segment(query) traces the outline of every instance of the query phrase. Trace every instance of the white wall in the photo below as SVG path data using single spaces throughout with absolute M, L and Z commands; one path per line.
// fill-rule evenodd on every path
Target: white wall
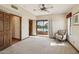
M 64 15 L 65 14 L 60 14 L 58 15 L 53 15 L 53 19 L 52 24 L 53 22 L 52 26 L 53 24 L 52 30 L 53 28 L 53 36 L 54 34 L 55 33 L 59 30 L 66 30 L 66 19 Z
M 56 32 L 61 29 L 66 29 L 66 20 L 64 14 L 53 14 L 55 15 L 50 15 L 38 16 L 35 18 L 38 20 L 42 20 L 47 19 L 49 22 L 49 26 L 48 24 L 49 28 L 49 32 L 48 30 L 49 34 L 48 32 L 50 38 L 51 37 L 52 38 L 55 32 Z
M 33 26 L 32 24 L 33 28 L 32 35 L 36 35 L 36 20 L 33 20 Z
M 23 17 L 22 24 L 22 39 L 23 39 L 29 36 L 29 22 L 28 17 Z M 26 19 L 26 20 L 25 21 L 25 19 Z
M 72 23 L 71 30 L 71 34 L 69 38 L 69 40 L 79 51 L 79 26 L 74 25 L 76 26 L 74 26 Z M 74 6 L 68 13 L 71 12 L 73 13 L 71 14 L 74 14 L 79 11 L 79 5 Z M 73 20 L 72 21 L 73 23 Z
M 29 35 L 29 30 L 28 26 L 29 24 L 28 25 L 29 21 L 27 20 L 32 19 L 36 19 L 36 17 L 32 14 L 24 9 L 18 5 L 16 5 L 18 8 L 18 10 L 16 10 L 10 7 L 12 6 L 9 4 L 1 4 L 0 6 L 0 10 L 6 12 L 14 14 L 22 17 L 22 30 L 21 28 L 22 32 L 22 36 L 21 34 L 22 39 L 27 38 Z

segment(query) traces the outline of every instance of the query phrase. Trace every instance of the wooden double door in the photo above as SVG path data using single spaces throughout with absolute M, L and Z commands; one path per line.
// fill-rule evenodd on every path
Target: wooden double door
M 7 47 L 11 45 L 12 39 L 11 26 L 11 18 L 10 14 L 2 12 L 0 12 L 0 50 Z

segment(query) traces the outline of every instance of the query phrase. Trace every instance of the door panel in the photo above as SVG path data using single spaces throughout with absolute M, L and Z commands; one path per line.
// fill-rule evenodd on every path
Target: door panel
M 32 28 L 33 22 L 33 20 L 29 20 L 29 33 L 30 37 L 32 34 L 33 26 Z
M 5 14 L 4 23 L 4 31 L 9 31 L 10 29 L 10 22 L 9 15 Z
M 7 18 L 11 17 L 10 16 L 10 14 L 6 13 L 4 13 L 4 17 Z
M 3 13 L 0 12 L 0 48 L 1 50 L 4 45 L 4 41 L 3 36 L 4 38 L 3 32 L 4 34 L 3 29 Z
M 0 32 L 3 31 L 3 20 L 4 19 L 0 18 Z
M 11 23 L 10 14 L 2 12 L 0 12 L 0 50 L 2 50 L 2 49 L 7 47 L 10 46 L 11 42 L 12 42 L 12 38 L 11 33 L 12 35 L 11 31 L 12 33 L 11 28 Z
M 48 35 L 48 20 L 37 20 L 36 27 L 38 28 L 36 28 L 38 36 L 39 34 L 42 35 Z
M 4 31 L 9 31 L 10 28 L 9 23 L 10 22 L 4 22 Z
M 5 32 L 4 33 L 4 40 L 5 46 L 9 46 L 10 44 L 10 36 L 9 31 Z
M 10 18 L 9 14 L 4 14 L 4 43 L 5 47 L 9 46 L 10 44 Z
M 4 44 L 3 36 L 3 32 L 0 32 L 0 46 L 1 48 Z
M 3 12 L 0 12 L 0 18 L 3 18 L 4 16 Z

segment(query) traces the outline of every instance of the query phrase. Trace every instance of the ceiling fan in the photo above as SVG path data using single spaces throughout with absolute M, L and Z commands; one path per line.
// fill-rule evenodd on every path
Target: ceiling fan
M 50 12 L 47 10 L 53 8 L 53 6 L 48 7 L 44 4 L 40 4 L 39 7 L 40 8 L 37 10 L 44 11 Z M 35 12 L 37 9 L 34 9 Z

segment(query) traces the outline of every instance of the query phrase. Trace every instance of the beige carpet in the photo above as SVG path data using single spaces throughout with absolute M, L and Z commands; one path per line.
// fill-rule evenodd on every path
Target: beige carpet
M 60 42 L 53 39 L 50 39 L 46 37 L 35 36 L 31 36 L 31 37 L 17 43 L 16 43 L 2 51 L 0 53 L 5 54 L 28 54 L 26 53 L 30 54 L 28 53 L 35 54 L 57 54 L 55 53 L 60 54 L 65 53 L 63 54 L 67 53 L 71 54 L 76 53 L 78 52 L 67 42 Z

